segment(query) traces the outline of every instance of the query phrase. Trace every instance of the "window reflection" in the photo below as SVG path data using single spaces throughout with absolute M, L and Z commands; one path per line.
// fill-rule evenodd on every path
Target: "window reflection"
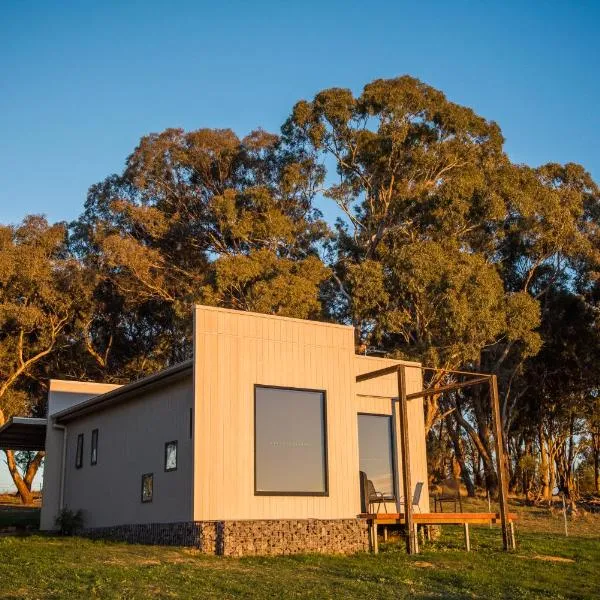
M 358 418 L 360 471 L 365 471 L 368 479 L 372 481 L 376 491 L 382 493 L 387 497 L 394 497 L 393 461 L 392 448 L 392 425 L 391 416 L 381 415 L 359 414 Z
M 288 494 L 323 494 L 327 493 L 325 426 L 325 400 L 323 392 L 263 387 L 257 386 L 255 392 L 255 452 L 256 478 L 255 485 L 257 493 Z

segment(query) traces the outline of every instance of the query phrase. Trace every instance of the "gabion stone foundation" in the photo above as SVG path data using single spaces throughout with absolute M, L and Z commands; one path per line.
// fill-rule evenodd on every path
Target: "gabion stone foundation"
M 303 519 L 299 520 L 255 520 L 136 524 L 83 530 L 82 535 L 95 539 L 106 539 L 131 543 L 186 546 L 198 548 L 202 553 L 229 556 L 276 555 L 304 553 L 334 553 L 349 554 L 369 550 L 368 527 L 365 521 L 357 519 Z

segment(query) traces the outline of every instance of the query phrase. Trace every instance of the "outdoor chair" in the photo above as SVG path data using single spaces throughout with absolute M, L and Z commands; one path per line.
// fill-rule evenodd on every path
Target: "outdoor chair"
M 368 496 L 369 508 L 377 503 L 377 510 L 374 512 L 378 513 L 382 503 L 383 504 L 385 512 L 388 512 L 387 508 L 386 501 L 390 501 L 393 499 L 391 497 L 387 496 L 382 492 L 376 490 L 374 485 L 371 480 L 367 480 L 368 492 Z
M 438 513 L 438 505 L 440 509 L 440 512 L 444 512 L 443 507 L 444 503 L 453 503 L 454 507 L 453 512 L 456 512 L 457 504 L 458 504 L 461 513 L 463 512 L 460 491 L 460 480 L 451 478 L 442 481 L 439 485 L 440 490 L 434 496 L 434 511 Z
M 420 513 L 421 512 L 420 503 L 422 492 L 424 486 L 424 482 L 418 482 L 415 486 L 414 495 L 413 493 L 412 504 L 414 510 L 415 506 Z M 403 496 L 400 500 L 400 504 L 402 505 L 404 504 L 404 500 Z
M 384 494 L 383 492 L 377 491 L 373 483 L 364 471 L 360 471 L 361 495 L 361 503 L 362 511 L 372 513 L 372 507 L 377 504 L 377 510 L 373 512 L 378 512 L 383 503 L 384 510 L 387 512 L 387 502 L 393 502 L 393 497 Z

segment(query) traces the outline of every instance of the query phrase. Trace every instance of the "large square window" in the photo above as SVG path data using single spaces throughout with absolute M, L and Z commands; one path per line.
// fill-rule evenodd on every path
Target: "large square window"
M 255 386 L 255 494 L 262 495 L 328 495 L 327 469 L 326 422 L 326 401 L 324 392 L 298 389 Z
M 358 419 L 359 449 L 359 459 L 360 471 L 364 472 L 372 483 L 376 492 L 383 494 L 385 498 L 394 498 L 393 442 L 392 435 L 392 417 L 387 415 L 359 414 Z

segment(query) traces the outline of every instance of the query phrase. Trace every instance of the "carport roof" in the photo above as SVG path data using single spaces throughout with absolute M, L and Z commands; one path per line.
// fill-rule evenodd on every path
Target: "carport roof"
M 0 429 L 0 449 L 13 450 L 29 450 L 36 451 L 45 449 L 46 429 L 47 420 L 43 418 L 11 417 Z

